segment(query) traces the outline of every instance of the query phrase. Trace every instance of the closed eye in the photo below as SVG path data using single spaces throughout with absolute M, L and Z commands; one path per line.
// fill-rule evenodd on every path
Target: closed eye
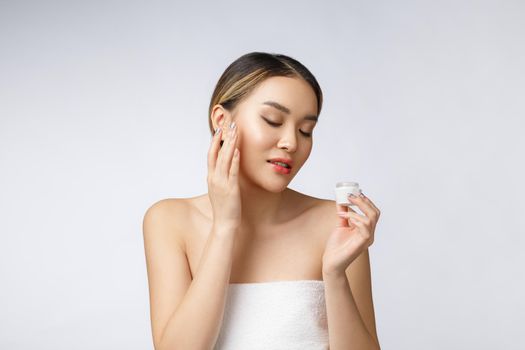
M 267 123 L 273 127 L 277 127 L 279 126 L 283 124 L 281 124 L 272 122 L 263 117 L 263 118 Z M 311 137 L 312 135 L 312 133 L 308 133 L 304 132 L 301 130 L 299 131 L 306 137 Z

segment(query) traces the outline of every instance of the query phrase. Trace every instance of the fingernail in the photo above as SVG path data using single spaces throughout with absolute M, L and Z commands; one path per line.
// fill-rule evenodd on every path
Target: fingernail
M 356 197 L 352 192 L 351 194 L 350 192 L 349 197 L 353 198 L 357 198 Z
M 230 128 L 232 129 L 235 128 L 236 125 L 235 122 L 233 122 L 230 124 Z
M 221 129 L 219 126 L 217 129 L 216 127 L 215 134 L 215 135 L 220 134 L 218 133 L 222 130 Z

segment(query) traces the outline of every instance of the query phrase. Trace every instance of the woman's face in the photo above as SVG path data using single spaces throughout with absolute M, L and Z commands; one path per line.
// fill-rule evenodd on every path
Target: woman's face
M 240 176 L 256 183 L 272 192 L 278 192 L 283 190 L 297 173 L 309 157 L 313 143 L 313 137 L 312 133 L 316 124 L 317 108 L 317 99 L 315 93 L 308 83 L 299 78 L 281 77 L 270 77 L 258 85 L 256 89 L 235 108 L 232 119 L 236 122 L 238 130 L 238 137 L 237 146 L 240 151 Z M 267 161 L 273 158 L 283 158 L 291 160 L 292 166 L 289 174 L 284 174 L 275 170 L 275 166 Z

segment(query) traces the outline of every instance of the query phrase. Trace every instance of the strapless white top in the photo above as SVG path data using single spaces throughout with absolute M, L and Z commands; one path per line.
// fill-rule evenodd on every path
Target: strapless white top
M 280 281 L 253 283 L 230 283 L 229 285 L 222 325 L 214 350 L 300 350 L 325 350 L 329 348 L 324 286 L 324 281 L 316 280 L 295 280 L 293 281 Z

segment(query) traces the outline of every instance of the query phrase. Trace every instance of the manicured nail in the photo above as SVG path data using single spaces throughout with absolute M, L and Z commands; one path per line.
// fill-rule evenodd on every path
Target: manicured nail
M 232 129 L 235 128 L 236 124 L 235 126 L 235 122 L 233 122 L 230 124 L 230 128 Z
M 219 126 L 215 131 L 215 135 L 220 134 L 218 133 L 222 130 L 221 129 Z

